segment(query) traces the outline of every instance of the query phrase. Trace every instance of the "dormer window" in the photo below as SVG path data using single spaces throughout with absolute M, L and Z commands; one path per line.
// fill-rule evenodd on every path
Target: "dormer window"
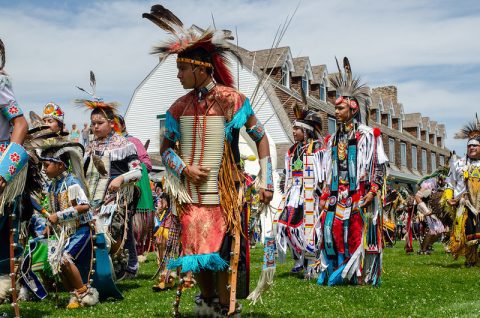
M 417 138 L 420 139 L 421 139 L 421 129 L 419 125 L 417 128 Z
M 282 79 L 282 85 L 288 88 L 290 88 L 290 71 L 287 63 L 285 63 L 282 67 L 281 71 Z
M 323 78 L 320 84 L 320 100 L 325 101 L 326 101 L 326 83 L 325 78 Z
M 307 72 L 305 72 L 305 73 L 302 77 L 302 88 L 305 93 L 306 96 L 310 95 L 309 94 L 309 81 Z
M 398 121 L 398 129 L 401 133 L 403 130 L 403 122 L 402 118 L 399 118 Z
M 427 127 L 426 132 L 425 142 L 428 143 L 429 143 L 429 130 Z
M 376 118 L 376 122 L 379 124 L 381 124 L 381 113 L 380 109 L 376 109 L 375 112 Z
M 392 128 L 392 117 L 390 113 L 388 113 L 388 121 L 387 123 L 389 128 Z

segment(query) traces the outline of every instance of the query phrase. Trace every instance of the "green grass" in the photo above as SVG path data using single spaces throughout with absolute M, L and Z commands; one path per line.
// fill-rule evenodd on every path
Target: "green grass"
M 437 243 L 431 256 L 405 255 L 402 241 L 394 248 L 386 249 L 384 256 L 384 269 L 382 285 L 378 288 L 367 286 L 350 286 L 328 287 L 316 285 L 314 281 L 306 281 L 299 277 L 289 273 L 292 261 L 278 266 L 274 286 L 263 297 L 265 303 L 251 306 L 248 301 L 241 301 L 244 307 L 242 317 L 415 317 L 478 317 L 480 310 L 480 268 L 464 268 L 463 260 L 453 261 L 450 255 L 444 253 L 441 245 Z M 84 308 L 72 311 L 63 308 L 69 298 L 65 292 L 60 295 L 60 309 L 55 309 L 55 303 L 51 298 L 42 302 L 23 302 L 20 306 L 22 317 L 99 317 L 103 318 L 138 317 L 170 317 L 172 303 L 174 299 L 174 291 L 155 293 L 150 290 L 153 283 L 150 279 L 156 269 L 153 253 L 147 263 L 142 264 L 139 279 L 122 282 L 119 285 L 125 297 L 123 301 L 106 301 L 92 308 Z M 199 289 L 187 290 L 183 295 L 180 310 L 190 318 L 193 311 L 193 298 Z M 261 266 L 262 249 L 258 247 L 252 253 L 252 290 L 256 283 Z M 10 318 L 13 312 L 9 305 L 0 305 L 0 313 L 7 312 Z

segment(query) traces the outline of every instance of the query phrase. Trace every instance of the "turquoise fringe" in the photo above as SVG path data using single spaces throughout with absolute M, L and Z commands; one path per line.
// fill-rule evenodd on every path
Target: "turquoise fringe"
M 191 271 L 195 273 L 205 270 L 218 271 L 222 271 L 226 269 L 229 265 L 226 261 L 222 259 L 218 253 L 209 253 L 211 254 L 187 255 L 178 258 L 174 260 L 170 260 L 167 266 L 170 270 L 178 268 L 176 267 L 181 267 L 181 272 L 184 273 Z
M 181 136 L 179 128 L 179 124 L 175 118 L 173 117 L 169 111 L 166 112 L 165 127 L 165 136 L 172 141 L 175 142 L 179 140 Z M 174 137 L 174 140 L 170 139 L 170 134 L 173 133 Z
M 231 121 L 226 124 L 225 129 L 225 134 L 226 138 L 228 141 L 232 141 L 232 130 L 235 129 L 239 129 L 244 126 L 250 116 L 254 115 L 254 112 L 250 104 L 250 102 L 248 98 L 247 97 L 245 101 L 239 110 L 235 113 Z

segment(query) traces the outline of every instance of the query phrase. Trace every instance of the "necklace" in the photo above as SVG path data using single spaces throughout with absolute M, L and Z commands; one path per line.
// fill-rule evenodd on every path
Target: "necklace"
M 305 147 L 301 146 L 301 143 L 299 143 L 296 148 L 295 151 L 296 155 L 296 159 L 293 163 L 292 165 L 292 169 L 296 171 L 300 171 L 303 170 L 303 160 L 302 156 L 305 150 Z

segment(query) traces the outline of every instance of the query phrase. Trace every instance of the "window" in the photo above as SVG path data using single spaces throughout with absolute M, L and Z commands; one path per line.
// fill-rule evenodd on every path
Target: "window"
M 401 166 L 406 166 L 407 164 L 406 148 L 406 144 L 403 142 L 402 141 L 400 145 L 401 159 Z
M 336 120 L 332 117 L 328 117 L 328 132 L 331 136 L 334 132 L 335 134 L 336 128 Z
M 427 151 L 424 149 L 422 149 L 422 172 L 427 172 Z
M 417 138 L 420 139 L 421 139 L 421 128 L 419 127 L 417 127 Z
M 436 169 L 436 154 L 432 152 L 431 155 L 431 169 L 433 173 Z
M 285 63 L 282 67 L 282 85 L 288 88 L 290 88 L 290 73 L 288 65 Z
M 398 121 L 398 129 L 401 133 L 403 130 L 403 123 L 402 118 L 399 118 Z
M 376 109 L 375 112 L 376 118 L 376 122 L 379 124 L 381 124 L 381 113 L 380 109 Z
M 308 75 L 306 72 L 302 78 L 302 88 L 305 93 L 306 96 L 310 95 L 309 94 L 309 84 Z
M 159 149 L 161 149 L 162 145 L 163 137 L 164 139 L 165 129 L 166 115 L 164 114 L 160 115 L 157 115 L 157 119 L 159 120 Z
M 425 142 L 428 143 L 429 143 L 429 130 L 427 127 L 426 132 Z
M 394 164 L 395 162 L 395 140 L 393 138 L 389 138 L 389 160 L 391 164 Z
M 442 155 L 440 155 L 439 158 L 439 164 L 442 166 L 446 165 L 445 164 L 445 157 Z
M 387 124 L 389 128 L 392 128 L 392 119 L 391 114 L 388 114 L 388 123 Z
M 325 80 L 322 80 L 321 84 L 320 85 L 320 100 L 325 101 L 326 101 L 326 89 Z
M 417 148 L 416 146 L 412 146 L 412 168 L 416 170 L 418 169 L 417 162 Z

